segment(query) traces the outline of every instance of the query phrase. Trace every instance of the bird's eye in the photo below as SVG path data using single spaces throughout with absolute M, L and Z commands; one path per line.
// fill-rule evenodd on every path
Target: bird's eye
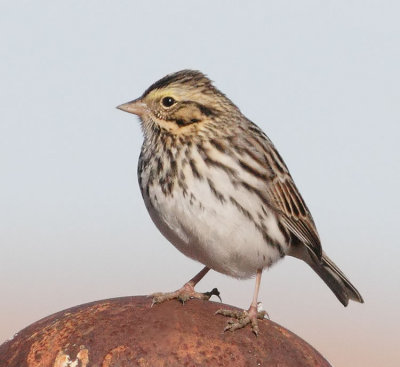
M 161 102 L 164 107 L 170 107 L 174 104 L 175 104 L 176 100 L 175 102 L 174 98 L 170 97 L 164 97 Z

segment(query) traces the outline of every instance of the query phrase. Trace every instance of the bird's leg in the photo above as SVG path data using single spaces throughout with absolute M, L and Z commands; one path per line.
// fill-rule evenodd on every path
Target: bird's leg
M 252 330 L 257 337 L 259 331 L 258 324 L 258 319 L 263 319 L 267 315 L 266 311 L 258 311 L 257 307 L 257 303 L 260 284 L 261 281 L 262 269 L 257 269 L 255 288 L 252 303 L 247 311 L 240 311 L 226 310 L 222 309 L 217 311 L 216 314 L 220 314 L 224 316 L 231 317 L 237 319 L 237 321 L 230 320 L 224 330 L 225 331 L 234 331 L 238 329 L 242 328 L 251 323 Z
M 203 300 L 208 300 L 213 295 L 217 296 L 221 300 L 219 291 L 216 287 L 209 292 L 201 293 L 195 291 L 194 288 L 199 281 L 205 276 L 210 269 L 208 267 L 204 267 L 201 271 L 179 289 L 173 292 L 163 293 L 155 293 L 150 295 L 153 299 L 152 305 L 161 303 L 169 300 L 176 299 L 183 303 L 193 298 Z

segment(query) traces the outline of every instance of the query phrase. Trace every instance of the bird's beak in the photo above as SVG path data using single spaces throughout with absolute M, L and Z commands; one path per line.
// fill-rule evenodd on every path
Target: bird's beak
M 139 98 L 139 99 L 134 100 L 120 105 L 115 108 L 117 108 L 123 111 L 138 115 L 138 116 L 142 116 L 145 112 L 147 107 L 145 103 Z

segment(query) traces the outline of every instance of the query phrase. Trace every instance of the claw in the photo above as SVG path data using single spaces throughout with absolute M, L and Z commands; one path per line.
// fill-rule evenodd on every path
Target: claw
M 205 292 L 204 295 L 208 296 L 208 299 L 212 297 L 210 296 L 214 296 L 213 295 L 218 297 L 221 303 L 222 303 L 222 300 L 220 296 L 220 293 L 217 288 L 213 288 L 210 292 Z

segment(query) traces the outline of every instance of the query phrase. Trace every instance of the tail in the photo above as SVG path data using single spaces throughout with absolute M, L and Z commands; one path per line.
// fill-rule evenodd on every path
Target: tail
M 304 259 L 310 266 L 324 281 L 333 292 L 339 300 L 344 306 L 348 305 L 349 299 L 360 303 L 365 303 L 361 295 L 358 291 L 331 259 L 323 252 L 321 260 L 318 259 L 314 254 L 307 251 L 310 255 L 308 260 Z
M 360 303 L 364 303 L 362 296 L 344 274 L 328 256 L 323 251 L 321 259 L 320 259 L 312 252 L 305 247 L 301 246 L 301 250 L 297 247 L 297 251 L 293 251 L 292 256 L 302 259 L 317 273 L 328 286 L 344 306 L 348 305 L 349 299 Z

